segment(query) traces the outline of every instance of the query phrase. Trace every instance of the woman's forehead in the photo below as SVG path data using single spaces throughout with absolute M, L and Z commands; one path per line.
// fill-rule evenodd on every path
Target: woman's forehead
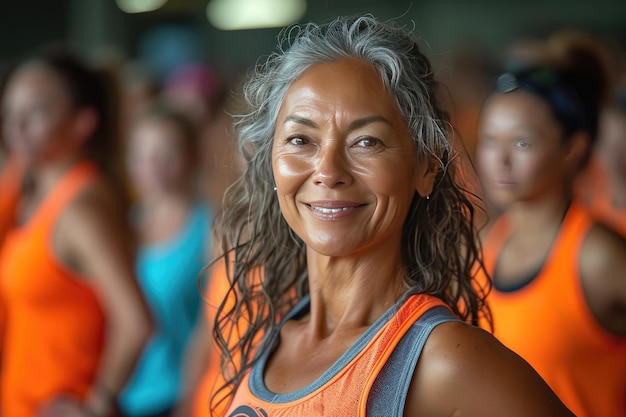
M 382 80 L 378 72 L 367 62 L 354 59 L 344 59 L 335 61 L 316 64 L 307 69 L 288 89 L 282 103 L 279 117 L 294 111 L 310 111 L 313 104 L 318 108 L 328 107 L 329 111 L 335 108 L 344 109 L 349 108 L 353 111 L 362 112 L 368 116 L 378 114 L 396 117 L 399 112 L 397 105 Z

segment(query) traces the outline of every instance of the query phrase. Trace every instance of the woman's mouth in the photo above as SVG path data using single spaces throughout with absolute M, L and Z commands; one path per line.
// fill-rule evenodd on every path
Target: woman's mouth
M 339 213 L 343 211 L 349 210 L 351 207 L 330 208 L 313 206 L 309 206 L 315 211 L 316 211 L 327 214 L 332 214 Z

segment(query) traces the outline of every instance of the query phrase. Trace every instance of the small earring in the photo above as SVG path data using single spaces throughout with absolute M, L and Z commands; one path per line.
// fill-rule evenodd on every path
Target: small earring
M 426 198 L 426 200 L 429 200 L 430 199 L 430 195 L 427 195 Z
M 273 188 L 274 191 L 277 191 L 277 187 L 275 185 Z

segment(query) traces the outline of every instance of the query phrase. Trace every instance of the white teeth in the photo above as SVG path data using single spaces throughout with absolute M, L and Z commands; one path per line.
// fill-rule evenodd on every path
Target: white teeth
M 329 214 L 339 213 L 339 212 L 348 210 L 348 207 L 338 208 L 326 208 L 311 206 L 314 210 L 322 213 Z

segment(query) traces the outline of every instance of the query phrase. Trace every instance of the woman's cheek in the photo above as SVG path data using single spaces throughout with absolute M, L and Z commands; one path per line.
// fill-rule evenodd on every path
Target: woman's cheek
M 274 176 L 277 188 L 281 189 L 283 194 L 286 194 L 295 191 L 305 177 L 307 177 L 311 170 L 311 163 L 304 158 L 293 156 L 283 155 L 274 159 L 273 167 L 274 171 Z

